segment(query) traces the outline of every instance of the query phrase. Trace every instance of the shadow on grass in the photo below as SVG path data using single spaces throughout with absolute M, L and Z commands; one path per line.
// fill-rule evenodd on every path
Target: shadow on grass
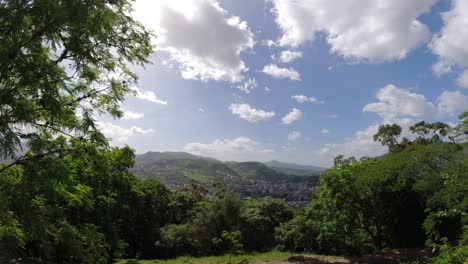
M 302 256 L 294 256 L 289 258 L 288 262 L 292 263 L 303 264 L 343 264 L 347 263 L 354 264 L 391 264 L 408 263 L 413 261 L 417 261 L 419 263 L 428 263 L 430 258 L 432 254 L 426 250 L 414 250 L 406 249 L 404 250 L 395 250 L 382 252 L 374 254 L 367 255 L 360 257 L 354 257 L 332 258 L 324 256 L 317 255 L 317 256 L 310 255 Z

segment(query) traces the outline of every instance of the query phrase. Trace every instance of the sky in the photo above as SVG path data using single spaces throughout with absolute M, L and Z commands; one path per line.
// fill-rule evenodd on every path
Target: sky
M 357 157 L 382 155 L 387 150 L 371 139 L 380 124 L 397 123 L 404 128 L 403 135 L 408 135 L 407 127 L 420 120 L 456 123 L 458 115 L 468 108 L 468 1 L 464 0 L 228 0 L 136 0 L 132 15 L 155 33 L 155 53 L 150 57 L 151 64 L 132 68 L 139 76 L 136 96 L 128 96 L 122 106 L 125 115 L 119 121 L 106 116 L 99 117 L 99 125 L 115 146 L 129 145 L 139 153 L 150 151 L 183 151 L 224 160 L 243 161 L 251 160 L 262 161 L 274 160 L 330 167 L 334 157 L 340 154 Z

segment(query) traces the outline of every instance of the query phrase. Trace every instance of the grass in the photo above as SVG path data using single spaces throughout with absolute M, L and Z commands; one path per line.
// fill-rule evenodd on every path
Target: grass
M 196 258 L 194 257 L 180 257 L 175 259 L 167 260 L 141 260 L 132 262 L 132 260 L 119 260 L 116 264 L 155 264 L 225 264 L 229 262 L 229 258 L 228 254 L 223 256 L 213 256 Z M 238 263 L 246 259 L 250 263 L 260 262 L 277 261 L 285 261 L 291 256 L 289 252 L 284 252 L 272 251 L 274 252 L 263 253 L 244 255 L 232 256 L 232 263 Z

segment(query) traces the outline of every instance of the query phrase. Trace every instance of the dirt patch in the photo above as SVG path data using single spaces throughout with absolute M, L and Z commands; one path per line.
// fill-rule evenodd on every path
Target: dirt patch
M 431 257 L 431 253 L 426 250 L 410 250 L 404 249 L 402 250 L 395 250 L 382 252 L 374 254 L 367 255 L 360 257 L 347 258 L 345 257 L 330 257 L 328 256 L 314 255 L 294 256 L 289 258 L 287 262 L 272 262 L 275 264 L 291 263 L 302 264 L 347 264 L 345 263 L 354 264 L 397 264 L 402 262 L 419 261 L 422 263 L 426 263 L 429 259 Z
M 315 255 L 309 255 L 305 256 L 297 256 L 291 257 L 288 259 L 289 263 L 311 264 L 328 264 L 333 263 L 340 264 L 353 263 L 348 259 L 344 258 L 334 257 Z

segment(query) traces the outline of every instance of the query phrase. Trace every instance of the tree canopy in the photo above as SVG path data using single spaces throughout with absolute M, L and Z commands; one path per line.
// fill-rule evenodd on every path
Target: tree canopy
M 58 135 L 90 141 L 99 146 L 106 146 L 106 140 L 96 127 L 94 114 L 107 113 L 115 117 L 122 116 L 118 106 L 126 94 L 131 93 L 137 79 L 136 75 L 130 71 L 128 65 L 147 63 L 153 48 L 150 39 L 152 34 L 130 16 L 131 2 L 127 0 L 57 1 L 15 1 L 0 2 L 0 90 L 0 156 L 16 158 L 17 149 L 26 143 L 33 154 L 46 154 L 64 146 L 54 146 L 53 139 Z

